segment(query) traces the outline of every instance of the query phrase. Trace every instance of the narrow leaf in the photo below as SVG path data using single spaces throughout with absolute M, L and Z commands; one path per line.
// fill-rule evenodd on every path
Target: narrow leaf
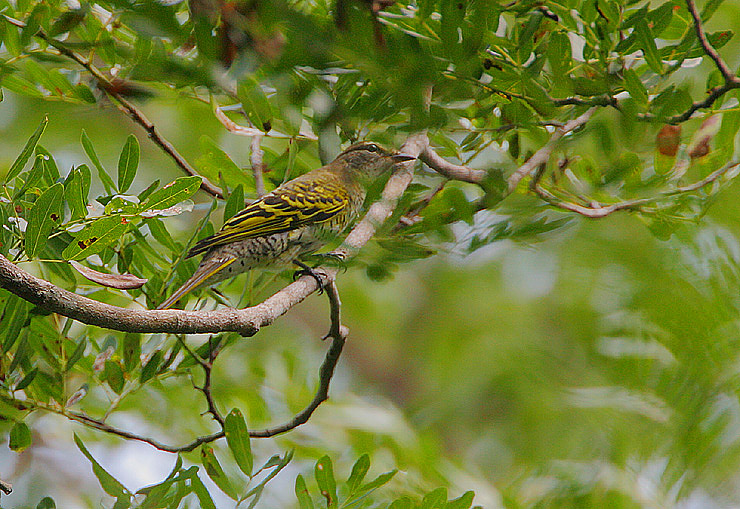
M 102 379 L 108 382 L 109 385 L 115 393 L 120 395 L 124 387 L 125 381 L 122 369 L 119 363 L 109 359 L 105 363 Z
M 48 123 L 48 117 L 45 116 L 33 134 L 28 140 L 25 146 L 10 168 L 5 178 L 5 183 L 16 177 L 23 169 L 28 160 L 31 156 Z M 6 86 L 5 77 L 3 80 L 3 85 Z
M 77 446 L 83 454 L 92 464 L 93 472 L 98 479 L 104 491 L 110 495 L 117 498 L 124 496 L 129 492 L 125 487 L 103 468 L 94 458 L 87 449 L 79 437 L 74 433 L 74 440 Z
M 157 350 L 142 369 L 140 377 L 140 381 L 142 384 L 146 382 L 150 379 L 156 374 L 163 357 L 163 354 L 161 350 Z
M 224 216 L 223 218 L 224 222 L 228 219 L 232 217 L 238 212 L 244 208 L 244 189 L 241 183 L 235 187 L 227 199 L 224 209 Z
M 204 468 L 211 479 L 226 495 L 235 500 L 237 500 L 238 496 L 235 490 L 219 463 L 215 455 L 212 447 L 205 445 L 201 448 L 201 460 Z
M 62 253 L 63 258 L 67 260 L 81 260 L 93 254 L 96 254 L 117 241 L 119 241 L 128 228 L 128 223 L 123 220 L 120 216 L 110 216 L 99 219 L 84 229 L 76 233 L 72 241 Z
M 471 507 L 475 495 L 473 491 L 468 491 L 459 497 L 450 501 L 446 504 L 445 509 L 468 509 Z
M 85 152 L 97 170 L 100 179 L 108 193 L 112 193 L 115 189 L 115 184 L 102 165 L 97 155 L 91 142 L 84 129 L 82 130 L 81 141 L 82 145 Z
M 177 204 L 191 197 L 200 187 L 202 179 L 196 176 L 190 176 L 179 178 L 162 188 L 152 193 L 146 201 L 140 206 L 140 210 L 162 210 Z
M 120 193 L 125 193 L 129 188 L 133 181 L 137 171 L 139 162 L 140 150 L 138 139 L 133 135 L 129 135 L 120 154 L 118 164 L 118 187 Z
M 260 85 L 255 79 L 250 77 L 245 79 L 238 85 L 237 94 L 243 108 L 251 122 L 259 129 L 267 132 L 271 130 L 272 114 L 270 103 Z
M 212 499 L 205 486 L 197 475 L 194 475 L 191 479 L 191 486 L 197 497 L 200 504 L 200 508 L 205 509 L 217 509 Z
M 246 173 L 238 166 L 233 161 L 210 137 L 204 135 L 200 137 L 199 142 L 202 154 L 196 161 L 197 166 L 200 174 L 206 178 L 214 182 L 218 182 L 220 177 L 224 180 L 227 185 L 232 188 L 240 184 L 246 185 L 249 189 L 253 190 L 254 186 L 251 176 Z
M 303 476 L 299 474 L 296 479 L 295 486 L 295 494 L 298 500 L 300 509 L 314 509 L 314 505 L 309 493 Z
M 352 471 L 347 481 L 347 484 L 351 494 L 355 492 L 362 482 L 369 469 L 370 463 L 368 454 L 363 454 L 355 463 L 352 469 Z
M 244 417 L 239 409 L 233 409 L 225 418 L 224 430 L 227 443 L 234 457 L 237 464 L 244 474 L 251 477 L 253 466 L 253 457 L 251 451 L 250 438 Z
M 29 220 L 25 236 L 25 249 L 29 258 L 34 258 L 39 251 L 45 246 L 48 237 L 54 227 L 59 224 L 62 218 L 64 189 L 62 183 L 57 183 L 48 189 L 38 198 L 30 212 Z
M 17 390 L 22 390 L 29 386 L 38 373 L 38 368 L 34 368 L 15 386 L 14 390 L 19 391 Z

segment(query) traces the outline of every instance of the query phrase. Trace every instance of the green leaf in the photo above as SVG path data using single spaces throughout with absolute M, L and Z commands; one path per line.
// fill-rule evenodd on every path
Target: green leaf
M 225 417 L 224 429 L 226 440 L 237 464 L 243 473 L 251 477 L 253 466 L 253 457 L 251 451 L 250 438 L 244 417 L 239 409 L 234 409 Z
M 209 136 L 203 135 L 199 140 L 202 155 L 197 159 L 196 164 L 200 173 L 206 178 L 214 182 L 218 182 L 220 176 L 229 187 L 233 188 L 241 184 L 245 185 L 249 190 L 254 191 L 254 185 L 251 176 L 246 173 L 232 161 L 232 159 L 222 150 L 217 145 Z
M 2 352 L 8 352 L 14 344 L 27 320 L 28 312 L 31 306 L 28 302 L 14 295 L 10 295 L 6 301 L 0 322 L 0 341 L 2 341 Z
M 9 444 L 10 449 L 16 452 L 21 452 L 31 445 L 32 439 L 31 431 L 25 423 L 21 422 L 16 422 L 10 431 Z
M 203 445 L 201 449 L 201 460 L 204 468 L 211 479 L 226 495 L 235 500 L 237 500 L 238 496 L 235 489 L 234 489 L 219 463 L 214 453 L 213 448 L 207 445 Z
M 200 509 L 217 509 L 212 499 L 205 486 L 197 475 L 193 475 L 191 479 L 191 486 L 197 497 L 200 504 Z
M 199 188 L 202 181 L 201 177 L 193 176 L 179 177 L 174 181 L 162 188 L 152 193 L 149 197 L 140 207 L 140 211 L 149 210 L 162 210 L 175 205 L 191 197 Z
M 381 474 L 373 480 L 363 485 L 357 492 L 360 493 L 365 493 L 376 489 L 384 485 L 390 481 L 394 477 L 399 470 L 395 469 Z
M 37 504 L 36 509 L 56 509 L 56 505 L 54 501 L 51 497 L 45 497 Z
M 73 240 L 62 253 L 63 258 L 67 260 L 81 260 L 89 256 L 100 252 L 107 247 L 120 240 L 125 233 L 128 227 L 128 223 L 119 215 L 100 218 L 87 227 L 74 234 Z
M 3 87 L 17 94 L 35 98 L 43 98 L 44 94 L 39 91 L 33 83 L 19 76 L 12 74 L 5 74 L 0 82 Z
M 332 508 L 337 507 L 336 480 L 335 481 L 331 459 L 326 455 L 317 461 L 315 468 L 315 475 L 316 481 L 322 496 L 327 500 L 327 507 Z
M 295 495 L 298 500 L 300 509 L 314 509 L 314 505 L 309 493 L 303 476 L 300 474 L 296 477 L 295 488 Z
M 473 491 L 468 491 L 459 497 L 450 501 L 446 504 L 445 509 L 469 509 L 472 504 L 475 495 Z
M 11 166 L 5 178 L 5 182 L 8 182 L 16 177 L 23 169 L 28 160 L 31 156 L 48 123 L 48 117 L 45 116 L 33 134 L 28 140 L 24 148 Z M 6 79 L 4 77 L 2 84 L 7 87 Z
M 83 337 L 77 345 L 73 353 L 68 359 L 66 363 L 65 370 L 68 373 L 74 366 L 82 357 L 84 353 L 87 346 L 87 340 Z
M 25 234 L 25 249 L 28 257 L 32 259 L 46 244 L 47 239 L 53 228 L 61 222 L 63 211 L 63 201 L 64 189 L 62 183 L 57 183 L 45 191 L 36 201 L 31 210 L 27 228 Z
M 440 487 L 427 494 L 423 499 L 419 509 L 443 509 L 446 504 L 447 498 L 447 489 L 444 487 Z
M 628 69 L 623 72 L 624 78 L 624 86 L 632 98 L 636 100 L 640 104 L 645 106 L 648 102 L 648 94 L 646 88 L 640 80 L 635 71 L 631 69 Z
M 90 181 L 85 179 L 82 171 L 78 168 L 73 170 L 66 179 L 65 184 L 65 197 L 70 209 L 72 219 L 81 219 L 87 216 L 87 202 L 90 184 Z
M 271 131 L 272 113 L 270 103 L 260 85 L 254 78 L 248 77 L 238 84 L 237 95 L 248 118 L 257 128 L 265 132 Z
M 38 373 L 38 369 L 39 368 L 35 367 L 15 386 L 14 390 L 18 391 L 19 390 L 23 390 L 31 384 Z
M 35 150 L 37 156 L 41 155 L 45 156 L 44 161 L 44 178 L 46 183 L 50 186 L 57 182 L 60 178 L 60 175 L 58 167 L 51 153 L 42 146 L 38 144 Z
M 29 189 L 37 185 L 42 179 L 44 175 L 44 156 L 39 154 L 38 154 L 35 159 L 32 167 L 28 174 L 22 187 L 15 192 L 14 199 L 21 197 Z
M 150 379 L 156 374 L 161 363 L 163 358 L 163 354 L 161 350 L 157 350 L 142 369 L 140 377 L 140 381 L 142 384 L 147 382 Z
M 637 41 L 638 45 L 643 52 L 645 59 L 652 70 L 657 74 L 662 75 L 663 71 L 663 66 L 652 31 L 645 20 L 641 19 L 635 26 L 635 33 L 637 36 Z
M 119 363 L 109 359 L 105 363 L 102 379 L 106 381 L 114 392 L 120 395 L 124 387 L 125 381 L 122 369 Z
M 123 360 L 124 366 L 127 372 L 131 371 L 140 363 L 141 345 L 141 338 L 140 334 L 134 333 L 125 333 L 123 341 Z
M 369 454 L 364 454 L 355 462 L 350 475 L 347 481 L 347 484 L 351 495 L 355 492 L 362 482 L 368 471 L 370 466 Z
M 117 498 L 123 497 L 129 494 L 128 490 L 99 464 L 90 453 L 75 432 L 74 436 L 74 440 L 77 446 L 86 458 L 91 462 L 94 475 L 96 476 L 102 487 L 105 492 L 110 495 Z
M 118 188 L 120 193 L 124 193 L 128 190 L 134 179 L 138 168 L 139 163 L 140 149 L 138 139 L 133 135 L 129 135 L 120 154 L 118 164 Z
M 223 219 L 224 223 L 228 219 L 232 217 L 238 212 L 244 208 L 244 192 L 242 184 L 235 187 L 227 199 L 224 209 L 224 215 Z
M 107 193 L 111 194 L 115 189 L 115 184 L 102 165 L 95 151 L 91 141 L 83 128 L 81 136 L 81 142 L 84 150 L 90 160 L 98 171 L 98 175 L 105 188 Z

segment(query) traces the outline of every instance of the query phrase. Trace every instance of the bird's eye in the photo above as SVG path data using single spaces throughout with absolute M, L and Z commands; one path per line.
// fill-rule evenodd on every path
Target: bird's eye
M 366 150 L 370 151 L 371 152 L 377 152 L 379 151 L 379 147 L 375 144 L 371 144 L 373 143 L 366 145 Z

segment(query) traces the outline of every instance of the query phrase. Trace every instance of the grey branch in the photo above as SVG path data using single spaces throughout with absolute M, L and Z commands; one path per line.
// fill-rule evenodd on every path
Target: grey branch
M 264 156 L 264 152 L 261 147 L 262 135 L 256 135 L 252 137 L 251 146 L 251 153 L 250 158 L 255 184 L 255 188 L 257 195 L 261 197 L 266 193 L 263 174 L 265 169 L 265 165 L 263 161 Z
M 508 179 L 508 186 L 509 192 L 513 192 L 521 180 L 530 174 L 541 165 L 546 164 L 549 159 L 559 140 L 568 133 L 584 125 L 594 113 L 596 108 L 592 107 L 580 116 L 568 122 L 562 128 L 557 128 L 547 143 L 530 157 L 527 161 L 511 174 Z
M 485 179 L 487 172 L 483 170 L 473 169 L 463 165 L 457 165 L 449 162 L 440 156 L 433 150 L 429 144 L 429 140 L 424 136 L 425 144 L 419 158 L 431 168 L 447 178 L 477 184 L 481 184 Z

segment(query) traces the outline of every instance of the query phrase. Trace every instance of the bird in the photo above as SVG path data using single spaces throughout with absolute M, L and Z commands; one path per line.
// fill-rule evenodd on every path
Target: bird
M 202 260 L 193 275 L 156 309 L 168 309 L 189 292 L 201 286 L 209 286 L 254 268 L 284 268 L 294 264 L 316 279 L 321 291 L 321 280 L 311 268 L 300 260 L 302 256 L 313 253 L 337 237 L 357 218 L 365 200 L 368 186 L 396 164 L 416 159 L 414 156 L 390 151 L 373 142 L 364 141 L 354 144 L 343 151 L 330 163 L 284 183 L 250 204 L 226 221 L 218 232 L 197 242 L 187 253 L 186 259 L 204 253 Z

